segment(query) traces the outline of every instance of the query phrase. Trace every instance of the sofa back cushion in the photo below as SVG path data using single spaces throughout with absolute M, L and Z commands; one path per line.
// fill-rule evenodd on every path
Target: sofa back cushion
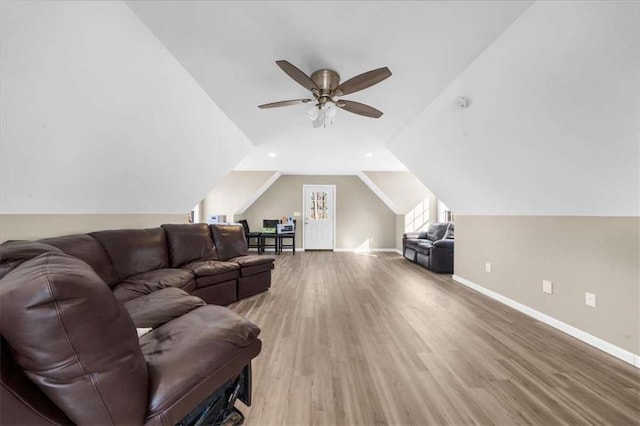
M 15 240 L 13 241 L 7 241 L 1 244 L 0 245 L 0 279 L 22 263 L 44 253 L 53 252 L 58 253 L 62 253 L 61 250 L 53 246 L 39 242 Z
M 146 363 L 141 351 L 133 322 L 123 306 L 117 302 L 109 288 L 85 262 L 64 254 L 46 253 L 25 262 L 7 274 L 0 282 L 0 315 L 1 333 L 10 347 L 13 357 L 31 381 L 76 424 L 142 424 L 146 414 L 148 381 Z
M 95 232 L 91 234 L 105 249 L 113 265 L 120 280 L 136 274 L 158 269 L 169 267 L 169 262 L 167 244 L 165 232 L 162 228 L 146 229 L 112 230 Z
M 204 224 L 166 224 L 162 226 L 166 233 L 171 267 L 179 267 L 195 260 L 202 260 L 211 258 L 213 255 L 213 241 L 211 235 L 211 231 L 208 225 Z
M 223 261 L 240 256 L 248 255 L 248 247 L 243 227 L 240 225 L 210 225 L 211 227 L 213 239 L 216 249 L 218 259 Z
M 454 223 L 452 222 L 450 222 L 443 239 L 455 239 L 455 230 Z
M 104 248 L 96 239 L 89 235 L 85 234 L 78 234 L 59 237 L 43 239 L 39 241 L 48 244 L 58 248 L 65 253 L 78 258 L 89 264 L 101 279 L 110 286 L 112 286 L 119 282 L 118 276 Z
M 436 222 L 429 224 L 427 231 L 427 238 L 432 241 L 436 241 L 443 238 L 447 230 L 449 223 L 447 222 Z

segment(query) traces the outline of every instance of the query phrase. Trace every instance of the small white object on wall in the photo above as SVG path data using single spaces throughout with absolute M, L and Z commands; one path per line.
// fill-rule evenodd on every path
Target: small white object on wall
M 462 110 L 468 108 L 470 104 L 470 99 L 464 96 L 459 96 L 461 97 L 456 98 L 455 103 L 456 107 L 458 110 Z

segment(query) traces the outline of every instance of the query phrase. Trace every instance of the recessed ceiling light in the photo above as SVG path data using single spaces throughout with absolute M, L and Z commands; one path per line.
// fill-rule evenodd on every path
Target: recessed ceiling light
M 267 154 L 267 156 L 272 158 L 277 157 L 277 154 L 275 152 L 271 152 Z
M 369 152 L 365 154 L 365 157 L 373 157 L 373 153 Z

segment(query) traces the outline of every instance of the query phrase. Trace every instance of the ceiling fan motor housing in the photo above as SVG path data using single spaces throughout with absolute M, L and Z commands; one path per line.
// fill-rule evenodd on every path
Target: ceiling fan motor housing
M 392 75 L 390 70 L 386 67 L 375 69 L 358 75 L 341 83 L 339 73 L 329 69 L 321 69 L 316 71 L 309 76 L 291 63 L 285 60 L 277 60 L 276 64 L 291 78 L 306 89 L 312 92 L 313 99 L 305 98 L 274 102 L 258 106 L 262 109 L 302 104 L 315 101 L 315 107 L 323 113 L 326 106 L 333 104 L 337 107 L 352 113 L 373 118 L 380 118 L 384 113 L 368 105 L 353 101 L 338 98 L 344 95 L 357 92 L 379 83 Z M 308 111 L 312 116 L 317 112 L 312 109 Z
M 326 102 L 330 101 L 334 91 L 340 85 L 340 77 L 338 73 L 329 69 L 323 69 L 313 72 L 310 77 L 318 87 L 320 91 L 316 94 L 320 106 L 324 105 Z

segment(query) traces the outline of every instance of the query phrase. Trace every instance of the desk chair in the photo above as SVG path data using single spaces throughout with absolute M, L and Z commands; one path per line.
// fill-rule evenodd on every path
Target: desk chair
M 247 242 L 248 248 L 257 248 L 260 252 L 260 238 L 261 232 L 251 232 L 247 221 L 243 219 L 244 220 L 239 220 L 239 223 L 242 224 Z
M 263 231 L 260 236 L 260 245 L 259 252 L 263 254 L 266 248 L 274 248 L 274 251 L 277 255 L 278 251 L 277 224 L 279 224 L 281 220 L 272 220 L 264 219 L 263 222 Z M 265 229 L 273 229 L 273 232 L 265 232 L 264 233 Z M 267 243 L 268 238 L 273 240 L 272 244 Z
M 277 238 L 278 254 L 280 254 L 283 248 L 291 248 L 293 252 L 293 255 L 295 255 L 295 232 L 296 220 L 293 220 L 293 225 L 294 232 L 278 233 Z M 285 244 L 285 239 L 291 240 L 291 244 Z

